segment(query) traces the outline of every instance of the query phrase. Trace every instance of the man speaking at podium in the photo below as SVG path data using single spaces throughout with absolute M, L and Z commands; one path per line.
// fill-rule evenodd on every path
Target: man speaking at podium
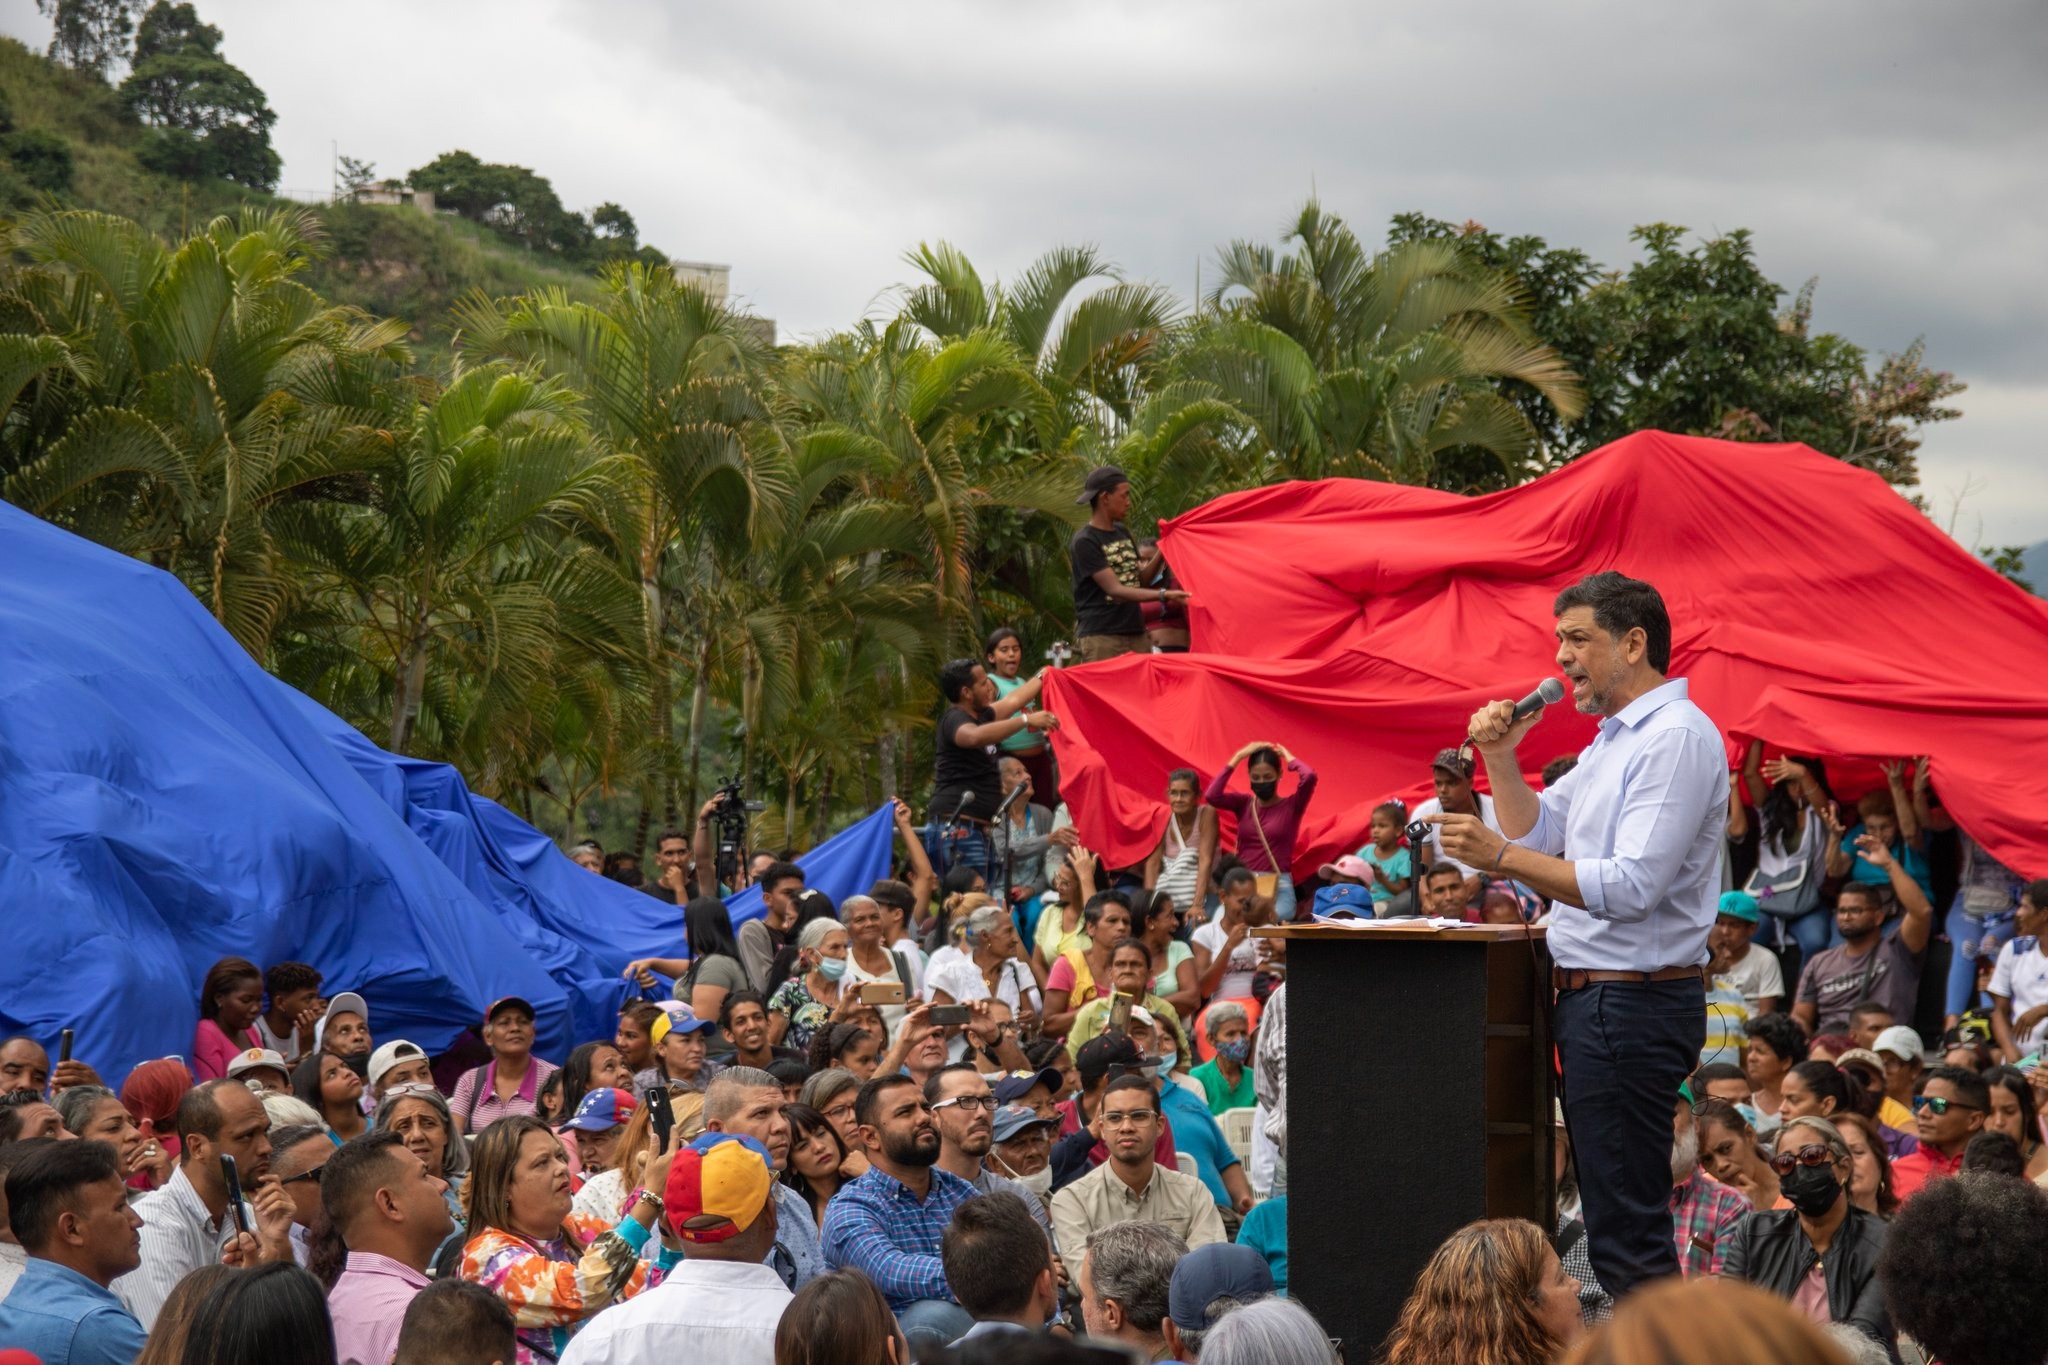
M 1590 1259 L 1602 1285 L 1618 1298 L 1646 1281 L 1679 1273 L 1670 1205 L 1673 1102 L 1697 1060 L 1706 1031 L 1703 971 L 1716 912 L 1729 786 L 1725 746 L 1715 725 L 1690 701 L 1685 679 L 1667 679 L 1672 638 L 1666 607 L 1654 586 L 1611 571 L 1590 576 L 1561 593 L 1554 604 L 1558 657 L 1579 712 L 1600 717 L 1599 733 L 1574 770 L 1539 795 L 1525 783 L 1515 748 L 1542 713 L 1515 718 L 1513 702 L 1497 701 L 1473 714 L 1468 736 L 1486 763 L 1500 835 L 1469 815 L 1440 815 L 1442 846 L 1455 859 L 1533 887 L 1553 902 L 1548 942 L 1554 964 L 1555 1038 L 1562 1064 L 1564 1114 L 1580 1173 Z

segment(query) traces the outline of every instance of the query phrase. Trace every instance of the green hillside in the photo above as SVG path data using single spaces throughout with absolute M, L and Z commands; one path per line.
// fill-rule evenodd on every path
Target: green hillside
M 446 347 L 449 304 L 473 288 L 501 296 L 551 284 L 593 300 L 597 294 L 595 278 L 507 245 L 481 226 L 447 214 L 426 215 L 410 208 L 322 204 L 313 206 L 328 234 L 329 253 L 300 278 L 331 300 L 413 322 L 415 343 L 432 352 Z M 69 189 L 42 193 L 11 172 L 0 173 L 0 210 L 11 216 L 42 204 L 99 210 L 131 218 L 168 239 L 241 206 L 288 203 L 221 180 L 186 181 L 155 174 L 139 164 L 135 152 L 143 130 L 123 118 L 113 89 L 95 78 L 53 63 L 13 39 L 0 38 L 0 88 L 19 130 L 39 129 L 60 136 L 70 148 L 73 170 Z

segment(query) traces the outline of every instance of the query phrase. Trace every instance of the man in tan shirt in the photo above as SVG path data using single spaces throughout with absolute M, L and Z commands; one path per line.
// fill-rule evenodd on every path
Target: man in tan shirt
M 1159 1105 L 1150 1080 L 1142 1075 L 1125 1075 L 1108 1082 L 1093 1125 L 1108 1149 L 1109 1159 L 1096 1169 L 1054 1193 L 1051 1212 L 1058 1244 L 1063 1248 L 1086 1247 L 1089 1234 L 1123 1220 L 1159 1222 L 1192 1247 L 1226 1240 L 1222 1221 L 1212 1197 L 1199 1179 L 1157 1165 L 1152 1151 L 1162 1132 Z

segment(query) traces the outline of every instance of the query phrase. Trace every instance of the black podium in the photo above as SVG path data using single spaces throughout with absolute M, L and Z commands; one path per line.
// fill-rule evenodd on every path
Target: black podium
M 1549 1034 L 1550 963 L 1541 928 L 1472 925 L 1436 929 L 1397 919 L 1354 929 L 1311 925 L 1259 928 L 1254 934 L 1287 940 L 1287 1171 L 1290 1292 L 1315 1314 L 1353 1363 L 1372 1360 L 1430 1254 L 1458 1227 L 1484 1217 L 1524 1217 L 1554 1231 L 1553 1051 Z

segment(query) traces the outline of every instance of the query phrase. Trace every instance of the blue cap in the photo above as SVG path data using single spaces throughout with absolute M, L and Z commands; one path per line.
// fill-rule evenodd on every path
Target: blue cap
M 1021 1100 L 1034 1086 L 1043 1085 L 1051 1096 L 1058 1096 L 1063 1082 L 1063 1073 L 1057 1068 L 1048 1067 L 1038 1071 L 1016 1071 L 1005 1074 L 992 1084 L 992 1093 L 997 1102 L 1005 1105 Z
M 603 1132 L 631 1120 L 638 1107 L 636 1100 L 624 1091 L 608 1087 L 598 1087 L 588 1092 L 580 1103 L 574 1116 L 561 1126 L 578 1130 Z
M 1757 898 L 1743 891 L 1733 890 L 1722 893 L 1718 905 L 1718 914 L 1735 918 L 1754 924 L 1760 923 L 1760 907 Z
M 1169 1317 L 1182 1331 L 1203 1331 L 1209 1326 L 1204 1313 L 1208 1305 L 1218 1298 L 1227 1297 L 1246 1302 L 1272 1295 L 1276 1286 L 1266 1258 L 1250 1247 L 1229 1243 L 1215 1243 L 1197 1247 L 1181 1259 L 1172 1272 L 1169 1291 Z
M 1034 1110 L 1021 1104 L 1012 1103 L 1001 1106 L 994 1117 L 992 1129 L 992 1140 L 998 1143 L 1007 1142 L 1033 1125 L 1055 1126 L 1059 1120 L 1040 1118 Z

